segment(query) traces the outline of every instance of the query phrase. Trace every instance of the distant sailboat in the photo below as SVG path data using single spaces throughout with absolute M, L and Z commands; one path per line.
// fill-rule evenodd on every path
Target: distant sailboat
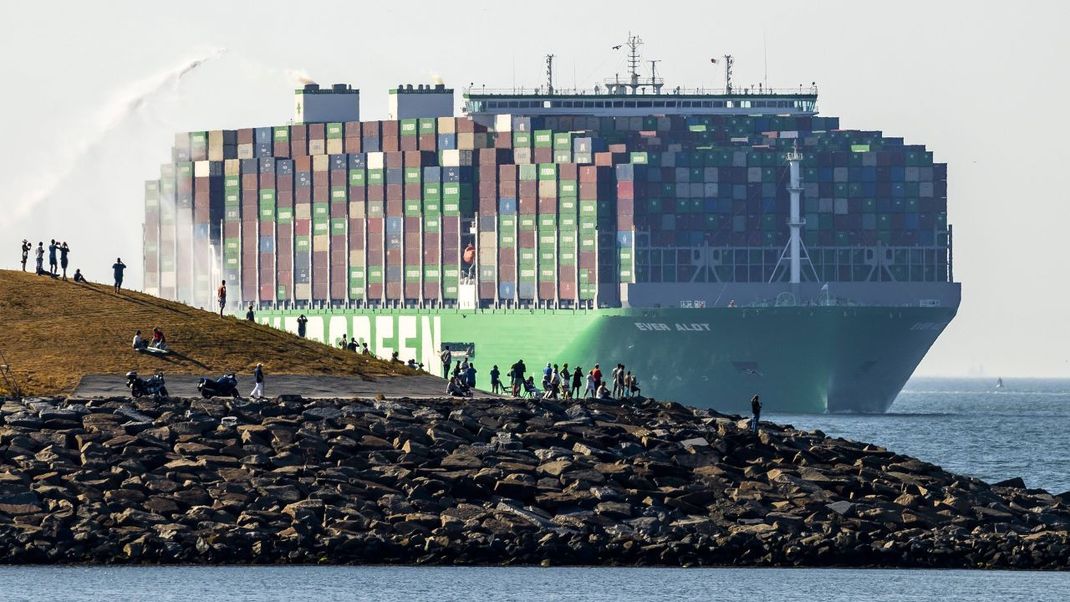
M 1002 379 L 1003 378 L 999 377 L 997 378 L 996 389 L 1000 389 L 1004 388 L 1004 384 Z

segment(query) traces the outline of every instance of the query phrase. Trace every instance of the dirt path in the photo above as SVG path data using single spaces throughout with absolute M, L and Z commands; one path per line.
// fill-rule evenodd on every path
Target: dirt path
M 443 397 L 445 392 L 445 380 L 429 375 L 387 377 L 374 380 L 353 377 L 291 375 L 275 375 L 267 374 L 265 380 L 265 394 L 270 397 L 286 394 L 300 395 L 306 398 L 330 398 L 373 397 L 380 393 L 387 398 L 418 398 Z M 125 384 L 125 376 L 117 374 L 91 374 L 83 377 L 73 393 L 73 397 L 82 398 L 124 396 L 128 394 Z M 171 396 L 188 397 L 199 396 L 197 389 L 198 376 L 178 375 L 169 376 L 165 375 L 166 385 Z M 239 388 L 242 395 L 248 395 L 253 386 L 252 376 L 238 374 Z M 480 397 L 493 397 L 488 393 L 478 392 Z

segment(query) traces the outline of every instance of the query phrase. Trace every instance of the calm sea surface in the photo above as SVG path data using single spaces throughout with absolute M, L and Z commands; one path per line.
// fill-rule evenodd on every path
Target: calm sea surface
M 867 601 L 900 602 L 921 600 L 1022 601 L 1065 600 L 1070 588 L 1070 573 L 871 570 L 721 569 L 475 568 L 374 567 L 130 568 L 9 568 L 0 568 L 0 599 L 15 601 L 79 600 L 109 602 L 129 600 L 219 602 L 263 600 L 364 600 L 409 602 L 427 600 L 559 601 L 623 600 L 774 600 Z
M 255 600 L 373 600 L 377 601 L 460 600 L 529 601 L 582 600 L 807 600 L 836 601 L 877 600 L 893 602 L 923 600 L 1022 601 L 1070 600 L 1070 573 L 897 570 L 741 569 L 465 568 L 357 567 L 166 567 L 162 568 L 0 567 L 0 601 L 50 602 L 54 600 L 121 601 L 132 600 L 213 602 Z M 1059 492 L 1070 490 L 1070 380 L 1006 380 L 1004 389 L 996 390 L 991 380 L 915 379 L 884 416 L 769 415 L 769 419 L 824 431 L 829 435 L 882 444 L 890 449 L 991 481 L 1021 475 L 1029 485 Z
M 995 388 L 995 379 L 913 379 L 885 415 L 808 415 L 770 414 L 767 419 L 808 429 L 820 429 L 830 436 L 880 444 L 896 452 L 914 456 L 954 472 L 970 475 L 992 482 L 1019 476 L 1031 487 L 1040 487 L 1056 493 L 1070 490 L 1070 380 L 1007 378 L 1002 389 Z

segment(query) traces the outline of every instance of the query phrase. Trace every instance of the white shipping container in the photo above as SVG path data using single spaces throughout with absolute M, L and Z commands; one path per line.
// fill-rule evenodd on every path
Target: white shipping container
M 241 160 L 244 159 L 254 159 L 254 148 L 253 144 L 238 144 L 237 147 L 237 159 Z
M 497 132 L 512 132 L 512 123 L 513 119 L 511 114 L 500 114 L 495 116 L 494 131 Z
M 384 153 L 382 152 L 369 152 L 367 155 L 367 169 L 383 169 L 385 164 Z
M 195 161 L 194 164 L 194 176 L 199 178 L 204 177 L 209 177 L 210 173 L 210 161 Z
M 456 167 L 461 165 L 460 160 L 460 151 L 455 149 L 450 149 L 441 151 L 442 155 L 441 160 L 441 165 L 445 167 Z

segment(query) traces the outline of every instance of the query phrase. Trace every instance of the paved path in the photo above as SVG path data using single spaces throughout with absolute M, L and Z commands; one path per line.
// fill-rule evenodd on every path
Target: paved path
M 380 393 L 387 398 L 428 398 L 445 396 L 446 386 L 443 379 L 429 375 L 385 377 L 369 380 L 358 377 L 341 377 L 267 374 L 265 378 L 265 394 L 270 397 L 285 394 L 301 395 L 306 398 L 332 398 L 373 397 Z M 124 375 L 104 374 L 93 374 L 83 376 L 72 397 L 82 398 L 128 396 Z M 169 375 L 165 374 L 166 385 L 170 394 L 179 397 L 197 397 L 198 376 L 184 375 Z M 253 386 L 252 375 L 238 374 L 239 390 L 243 396 L 248 395 Z M 478 397 L 492 397 L 489 393 L 477 392 Z

